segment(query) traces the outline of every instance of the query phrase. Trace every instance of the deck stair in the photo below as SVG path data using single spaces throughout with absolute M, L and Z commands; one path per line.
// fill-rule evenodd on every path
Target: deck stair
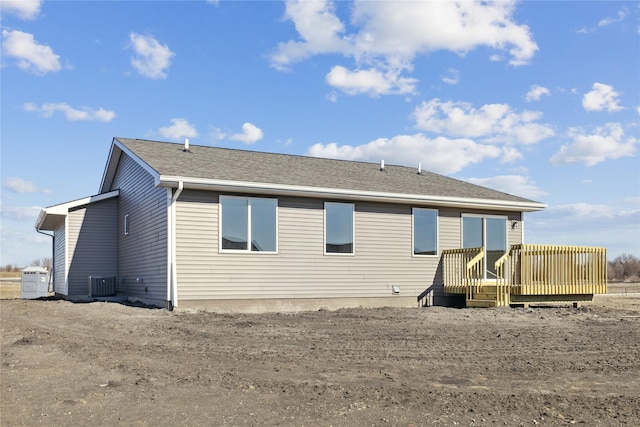
M 466 298 L 466 307 L 495 307 L 506 304 L 499 302 L 498 295 L 498 287 L 495 282 L 488 282 L 484 281 L 477 286 L 476 286 L 472 293 Z M 502 301 L 506 300 L 502 297 Z

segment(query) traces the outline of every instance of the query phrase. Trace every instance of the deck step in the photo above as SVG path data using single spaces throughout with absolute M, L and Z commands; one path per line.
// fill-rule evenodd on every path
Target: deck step
M 497 298 L 497 296 L 495 293 L 491 294 L 492 293 L 487 293 L 481 292 L 483 293 L 474 293 L 473 296 L 472 300 L 494 300 L 494 302 Z
M 474 299 L 470 300 L 466 300 L 466 307 L 496 307 L 497 303 L 495 299 Z

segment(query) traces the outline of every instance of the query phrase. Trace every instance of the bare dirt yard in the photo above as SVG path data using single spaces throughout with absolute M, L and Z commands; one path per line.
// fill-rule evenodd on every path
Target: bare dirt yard
M 0 425 L 179 425 L 387 426 L 457 425 L 462 426 L 531 425 L 640 426 L 640 296 L 632 292 L 622 296 L 603 295 L 577 309 L 568 305 L 494 309 L 412 308 L 361 309 L 253 315 L 170 311 L 102 302 L 74 303 L 57 300 L 0 300 L 1 339 Z

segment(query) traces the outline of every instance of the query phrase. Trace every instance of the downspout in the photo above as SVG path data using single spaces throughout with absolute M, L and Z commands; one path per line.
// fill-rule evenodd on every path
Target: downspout
M 53 278 L 55 267 L 55 234 L 48 234 L 39 230 L 40 229 L 36 228 L 36 231 L 41 234 L 48 236 L 52 238 L 52 247 L 51 270 L 49 273 L 49 277 L 48 292 L 53 292 L 52 286 Z
M 177 279 L 176 256 L 176 212 L 175 205 L 184 188 L 183 181 L 179 181 L 178 186 L 171 199 L 169 209 L 170 218 L 168 242 L 169 248 L 170 278 L 170 284 L 167 289 L 167 299 L 172 310 L 178 304 L 177 297 Z

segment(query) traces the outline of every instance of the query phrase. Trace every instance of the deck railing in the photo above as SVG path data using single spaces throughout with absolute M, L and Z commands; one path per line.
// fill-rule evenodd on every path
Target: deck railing
M 480 280 L 482 276 L 482 260 L 484 256 L 484 248 L 472 248 L 444 250 L 442 254 L 443 262 L 444 285 L 446 293 L 467 294 L 471 280 Z
M 484 258 L 486 252 L 484 248 L 480 248 L 480 252 L 466 264 L 466 270 L 465 274 L 466 280 L 466 301 L 473 300 L 476 293 L 480 292 L 483 278 L 484 262 Z
M 510 264 L 511 257 L 510 256 L 511 252 L 509 250 L 495 262 L 496 280 L 496 306 L 505 306 L 511 303 L 510 296 L 512 287 L 510 273 L 514 271 Z
M 496 277 L 495 281 L 497 305 L 507 305 L 511 303 L 511 295 L 587 295 L 607 292 L 607 259 L 606 248 L 577 246 L 524 244 L 510 246 L 510 250 L 495 262 Z M 467 299 L 478 291 L 482 283 L 485 250 L 481 248 L 443 250 L 444 292 L 467 295 Z
M 511 246 L 509 268 L 512 274 L 507 274 L 514 291 L 521 295 L 568 295 L 606 293 L 607 289 L 607 259 L 606 248 L 595 247 L 553 245 L 522 244 Z

